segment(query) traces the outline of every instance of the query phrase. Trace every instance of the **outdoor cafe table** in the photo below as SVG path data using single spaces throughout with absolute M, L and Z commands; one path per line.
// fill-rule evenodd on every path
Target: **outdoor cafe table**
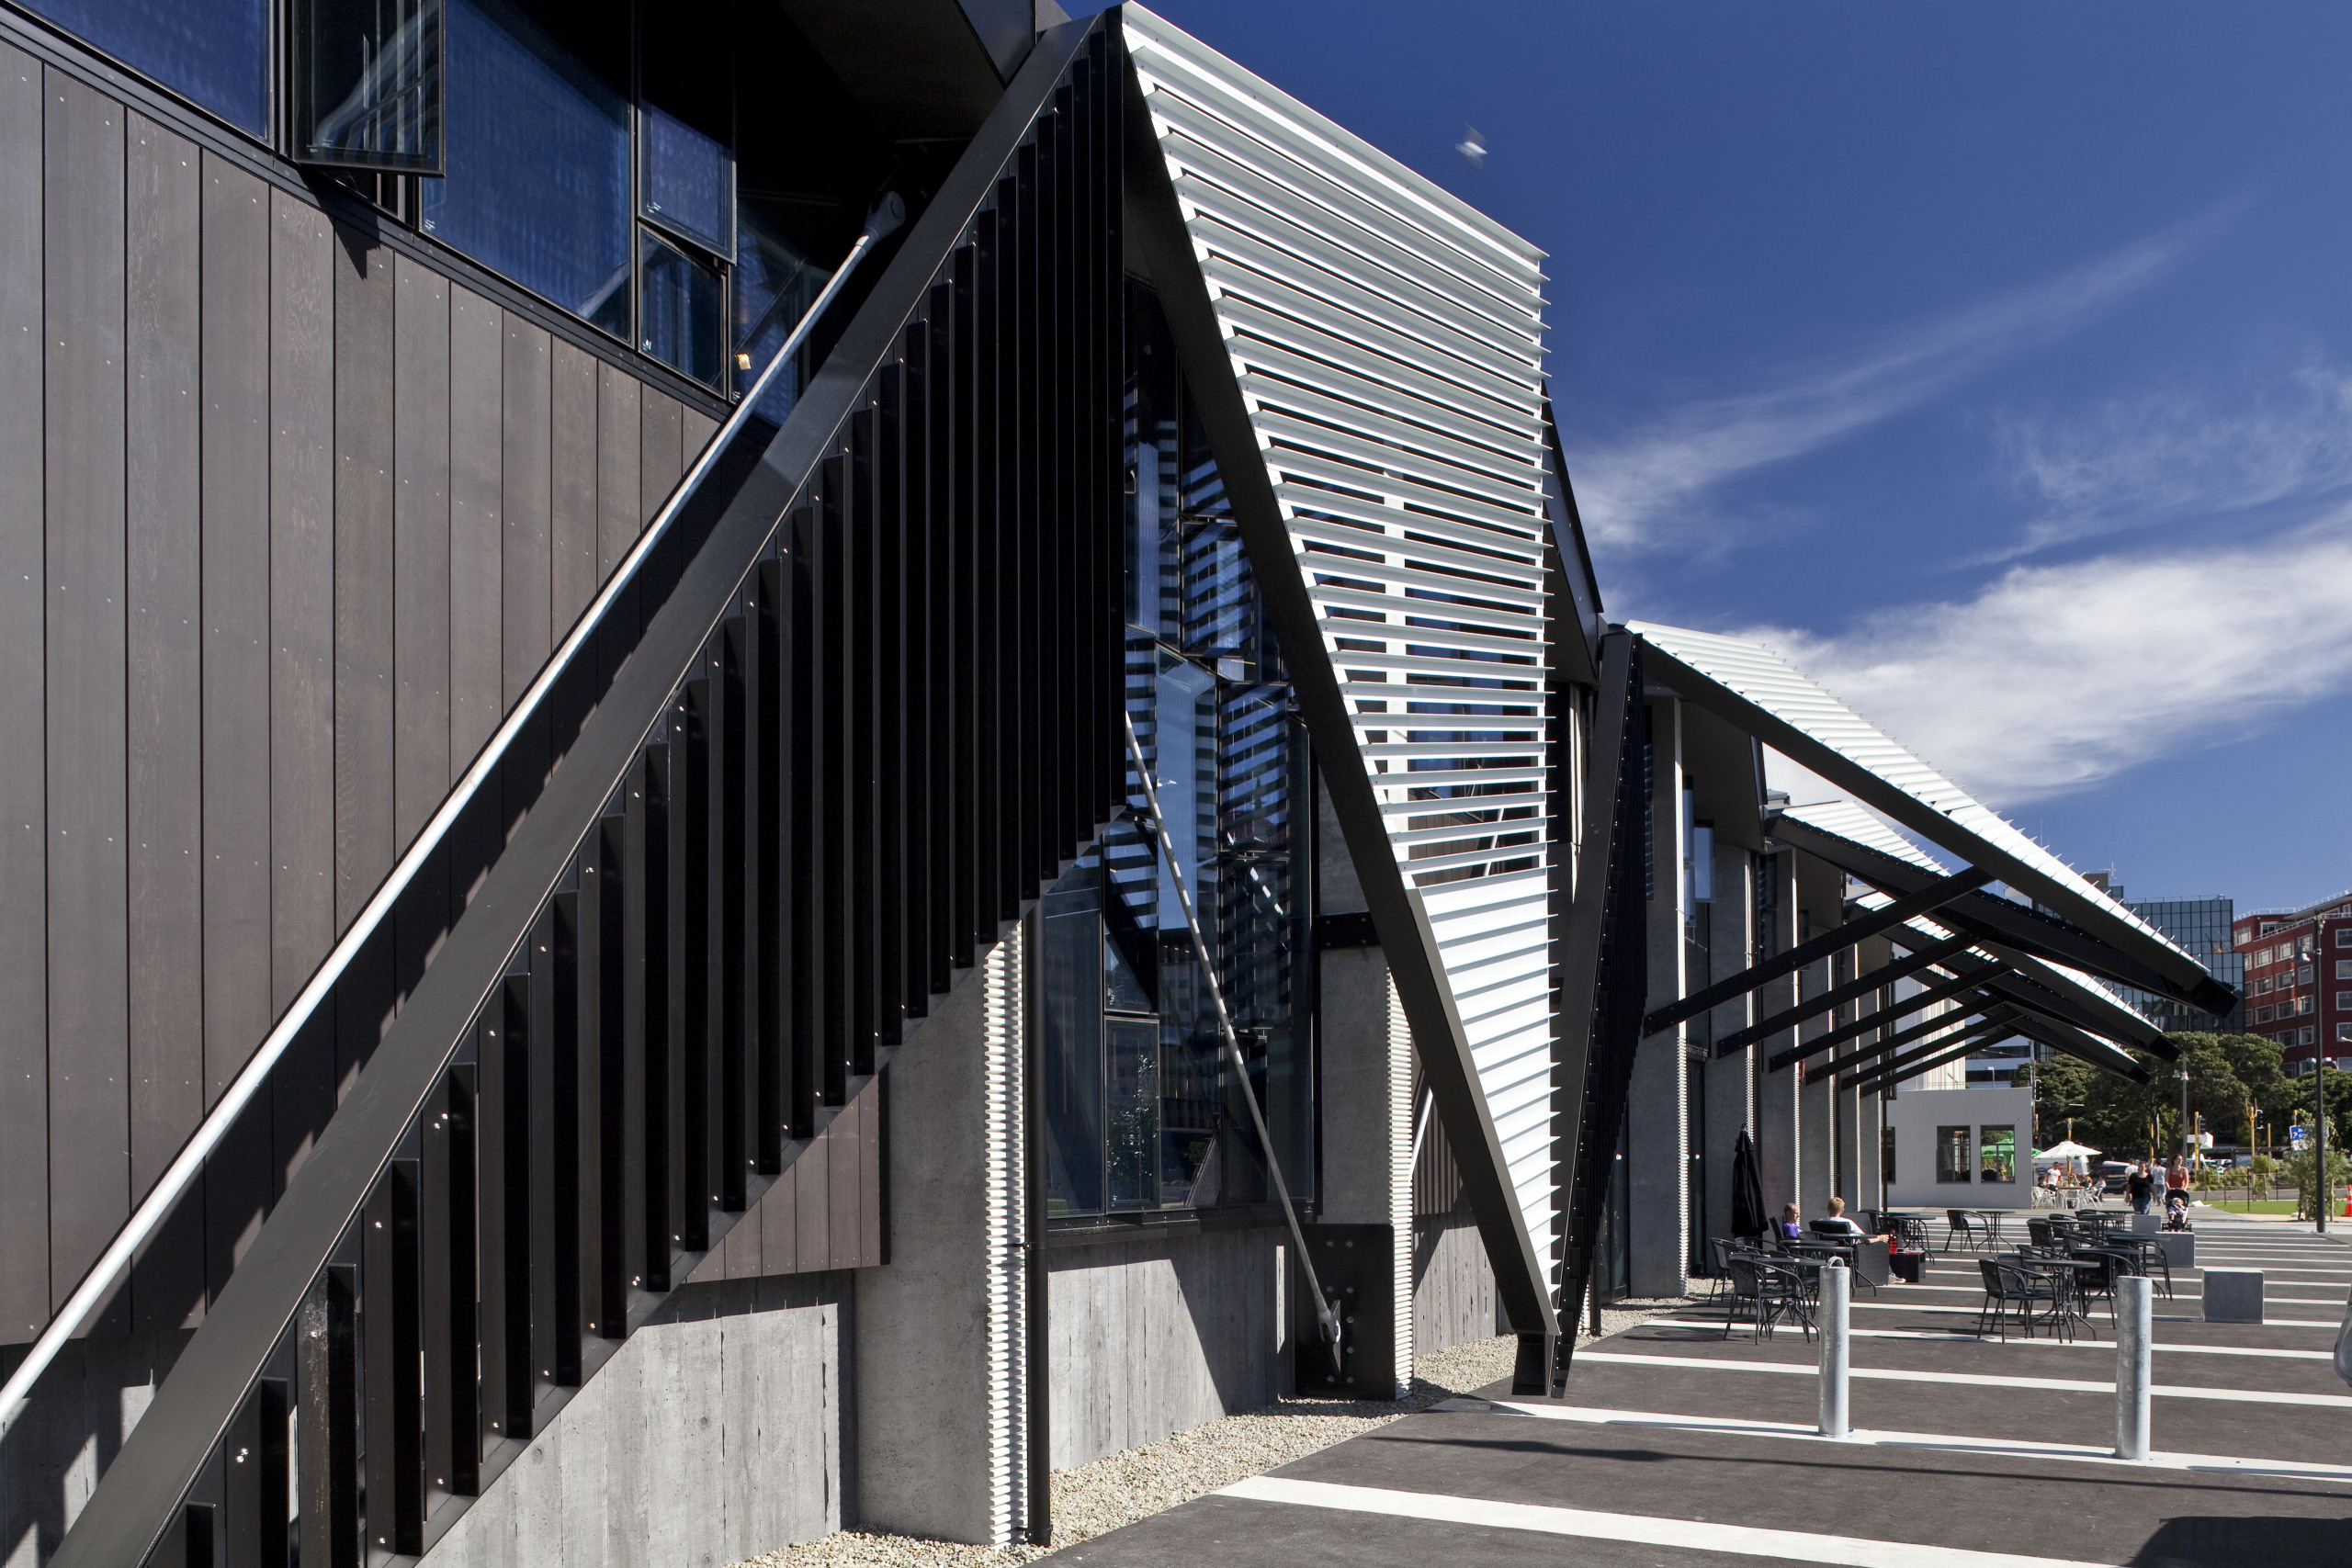
M 2078 1321 L 2087 1329 L 2090 1325 L 2086 1297 L 2083 1289 L 2085 1274 L 2101 1269 L 2105 1265 L 2100 1259 L 2077 1258 L 2063 1258 L 2018 1254 L 2008 1259 L 2022 1269 L 2038 1271 L 2048 1270 L 2053 1280 L 2064 1279 L 2067 1287 L 2064 1294 L 2065 1309 L 2069 1316 Z

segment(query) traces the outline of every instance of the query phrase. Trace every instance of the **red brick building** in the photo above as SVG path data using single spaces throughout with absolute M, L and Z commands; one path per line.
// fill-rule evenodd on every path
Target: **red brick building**
M 2352 894 L 2346 893 L 2299 910 L 2247 915 L 2233 922 L 2233 946 L 2245 957 L 2245 1030 L 2279 1042 L 2290 1072 L 2305 1071 L 2324 1043 L 2328 1059 L 2339 1067 L 2352 1066 Z

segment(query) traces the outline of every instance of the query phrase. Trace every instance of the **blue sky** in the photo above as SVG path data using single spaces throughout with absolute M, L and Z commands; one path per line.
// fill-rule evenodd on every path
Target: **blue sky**
M 2114 867 L 2132 897 L 2232 894 L 2243 908 L 2301 902 L 2352 886 L 2352 846 L 2339 801 L 2352 789 L 2352 7 L 2301 2 L 2246 7 L 2144 0 L 1956 5 L 1561 4 L 1162 0 L 1162 14 L 1520 231 L 1549 252 L 1552 389 L 1611 615 L 1764 636 L 1851 704 L 2084 869 Z M 1474 170 L 1453 150 L 1473 125 L 1489 152 Z

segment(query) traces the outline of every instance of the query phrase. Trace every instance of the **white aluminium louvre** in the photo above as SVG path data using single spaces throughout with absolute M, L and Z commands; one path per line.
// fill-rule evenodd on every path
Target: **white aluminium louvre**
M 1544 585 L 1552 559 L 1543 436 L 1541 251 L 1137 5 L 1124 9 L 1131 60 L 1236 376 L 1404 880 L 1421 898 L 1531 1240 L 1548 1261 L 1554 1224 L 1549 896 L 1556 802 L 1545 749 L 1555 716 L 1549 710 Z

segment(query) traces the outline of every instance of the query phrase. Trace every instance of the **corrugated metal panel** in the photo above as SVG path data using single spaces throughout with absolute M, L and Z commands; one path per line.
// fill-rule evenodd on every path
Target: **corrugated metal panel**
M 2122 905 L 2084 879 L 2063 861 L 1888 737 L 1769 649 L 1752 641 L 1645 623 L 1630 626 L 1647 642 L 1845 759 L 1944 819 L 1952 830 L 1950 838 L 1929 834 L 1953 852 L 2006 859 L 2039 885 L 2025 888 L 2070 918 L 2109 920 L 2203 971 L 2194 959 Z
M 1393 852 L 1427 908 L 1524 1218 L 1541 1256 L 1550 1257 L 1553 1217 L 1548 822 L 1556 805 L 1548 764 L 1544 578 L 1552 545 L 1544 489 L 1542 252 L 1138 6 L 1125 11 L 1133 62 L 1316 613 L 1385 817 Z

